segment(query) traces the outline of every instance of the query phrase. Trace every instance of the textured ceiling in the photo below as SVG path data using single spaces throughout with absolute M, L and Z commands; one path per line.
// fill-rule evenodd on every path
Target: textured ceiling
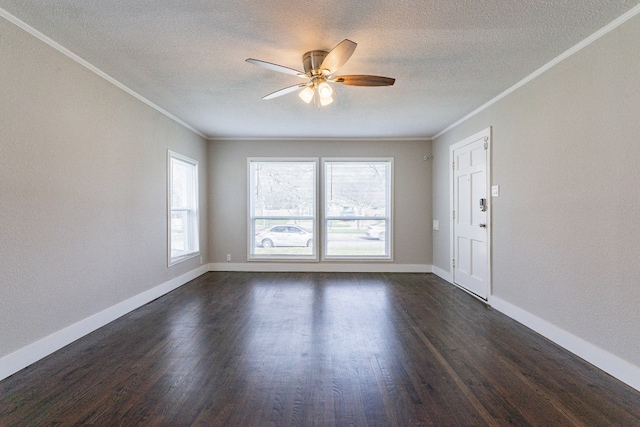
M 296 2 L 281 0 L 90 0 L 0 0 L 0 7 L 202 133 L 213 138 L 343 137 L 418 138 L 431 137 L 487 102 L 638 4 L 638 0 L 371 0 Z M 301 101 L 294 93 L 264 102 L 261 96 L 300 82 L 298 78 L 247 64 L 244 59 L 251 57 L 302 70 L 301 54 L 314 49 L 329 49 L 347 37 L 359 44 L 354 54 L 338 74 L 372 74 L 397 78 L 395 86 L 374 88 L 338 86 L 337 102 L 320 110 Z

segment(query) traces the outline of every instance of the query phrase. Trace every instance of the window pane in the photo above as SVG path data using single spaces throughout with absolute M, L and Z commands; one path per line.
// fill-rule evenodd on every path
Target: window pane
M 364 160 L 362 161 L 326 161 L 324 165 L 325 176 L 324 195 L 325 228 L 324 233 L 326 241 L 324 256 L 338 258 L 390 258 L 391 234 L 390 202 L 391 198 L 391 160 Z
M 369 216 L 386 217 L 387 197 L 388 162 L 325 162 L 325 192 L 326 196 L 325 207 L 325 213 L 326 217 L 337 216 Z
M 316 189 L 317 161 L 297 160 L 288 161 L 251 160 L 249 164 L 250 178 L 250 205 L 249 209 L 250 223 L 250 231 L 249 252 L 250 258 L 262 258 L 315 259 L 317 255 L 315 233 L 316 227 Z
M 199 243 L 197 197 L 198 192 L 197 177 L 197 162 L 170 151 L 169 156 L 169 195 L 170 199 L 169 214 L 169 265 L 199 254 Z
M 252 186 L 252 216 L 306 216 L 313 217 L 315 212 L 315 163 L 311 162 L 252 162 L 251 174 Z
M 173 158 L 172 161 L 172 195 L 171 204 L 173 209 L 187 208 L 192 206 L 194 195 L 195 165 Z
M 188 252 L 189 245 L 188 244 L 188 232 L 189 228 L 188 221 L 188 211 L 176 211 L 171 213 L 171 254 L 172 258 L 183 255 Z

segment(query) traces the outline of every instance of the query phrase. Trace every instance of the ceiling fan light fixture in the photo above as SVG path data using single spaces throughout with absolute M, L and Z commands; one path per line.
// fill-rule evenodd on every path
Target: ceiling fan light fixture
M 328 98 L 332 98 L 333 93 L 333 89 L 327 82 L 323 82 L 318 85 L 318 92 L 321 99 Z
M 334 97 L 331 95 L 327 97 L 320 96 L 319 98 L 320 100 L 320 106 L 326 106 L 334 102 Z
M 314 96 L 314 91 L 313 87 L 309 86 L 303 90 L 299 93 L 299 97 L 307 104 L 311 102 Z

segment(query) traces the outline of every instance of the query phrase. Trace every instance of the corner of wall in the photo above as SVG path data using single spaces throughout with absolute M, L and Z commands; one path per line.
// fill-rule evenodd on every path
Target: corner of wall
M 434 274 L 446 281 L 452 284 L 452 280 L 451 273 L 436 266 L 432 266 L 433 274 Z

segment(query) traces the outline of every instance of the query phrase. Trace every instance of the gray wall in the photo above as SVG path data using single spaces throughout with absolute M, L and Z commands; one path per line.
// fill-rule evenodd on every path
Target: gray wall
M 501 196 L 492 199 L 493 295 L 635 365 L 640 367 L 640 213 L 640 50 L 640 15 L 631 20 L 490 107 L 434 140 L 434 219 L 441 220 L 441 232 L 434 232 L 434 265 L 449 272 L 449 146 L 487 127 L 492 126 L 492 183 L 500 185 Z
M 431 226 L 431 160 L 424 161 L 423 156 L 430 155 L 431 141 L 363 141 L 355 140 L 333 141 L 212 141 L 209 150 L 209 172 L 210 204 L 209 243 L 211 250 L 210 263 L 226 263 L 226 254 L 232 254 L 232 263 L 247 263 L 247 157 L 394 157 L 394 217 L 394 264 L 430 265 L 432 257 Z
M 0 357 L 6 355 L 100 311 L 200 266 L 198 258 L 168 269 L 167 262 L 166 178 L 167 150 L 171 149 L 196 159 L 201 163 L 202 250 L 207 257 L 206 200 L 206 141 L 5 20 L 0 18 L 0 198 Z

